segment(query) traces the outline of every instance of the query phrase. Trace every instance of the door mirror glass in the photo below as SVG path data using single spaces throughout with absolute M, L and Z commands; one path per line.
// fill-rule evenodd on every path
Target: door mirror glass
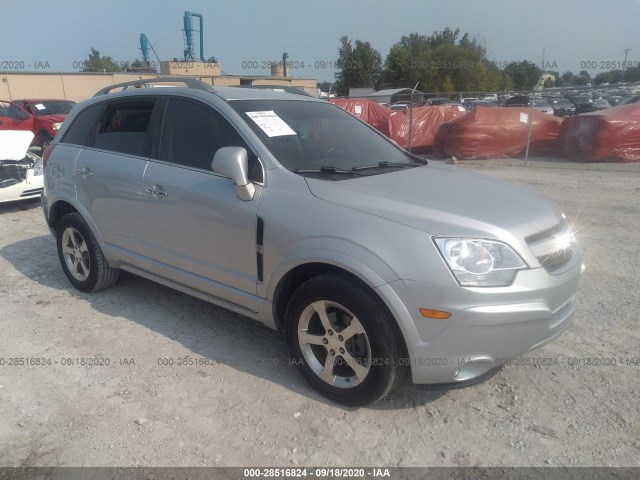
M 251 200 L 255 193 L 255 187 L 248 179 L 248 157 L 246 149 L 241 147 L 222 147 L 216 151 L 211 165 L 214 172 L 232 180 L 238 197 L 242 200 L 247 201 Z

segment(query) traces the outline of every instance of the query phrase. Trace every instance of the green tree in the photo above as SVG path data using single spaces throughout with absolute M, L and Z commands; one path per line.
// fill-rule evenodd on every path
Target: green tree
M 585 70 L 581 70 L 578 75 L 573 77 L 573 84 L 576 85 L 585 85 L 588 83 L 592 83 L 592 80 L 590 74 Z
M 360 88 L 367 87 L 376 88 L 379 84 L 382 71 L 382 58 L 380 52 L 374 49 L 369 42 L 364 42 L 356 39 L 353 44 L 347 36 L 343 36 L 340 40 L 339 56 L 338 61 L 340 69 L 336 74 L 335 90 L 339 93 L 344 95 L 348 94 L 350 88 Z
M 117 72 L 121 71 L 128 66 L 128 63 L 124 65 L 120 65 L 112 60 L 112 58 L 107 56 L 101 56 L 98 50 L 92 47 L 90 53 L 83 64 L 82 72 Z
M 640 81 L 640 64 L 636 64 L 636 66 L 635 67 L 631 67 L 625 70 L 624 75 L 624 81 L 627 82 L 636 82 Z
M 574 76 L 572 72 L 568 71 L 567 71 L 560 77 L 561 81 L 561 85 L 566 86 L 571 86 L 573 83 L 573 78 Z
M 403 36 L 400 41 L 392 46 L 386 59 L 382 77 L 383 86 L 390 88 L 412 88 L 418 83 L 418 90 L 429 91 L 437 91 L 440 82 L 437 70 L 433 68 L 435 64 L 434 53 L 429 44 L 427 37 L 415 33 L 408 36 Z
M 428 44 L 434 49 L 438 48 L 442 45 L 455 45 L 460 32 L 459 27 L 452 31 L 448 26 L 443 30 L 434 32 L 431 36 L 427 37 Z M 469 41 L 468 40 L 468 34 L 464 34 L 465 42 Z
M 613 83 L 614 81 L 615 76 L 613 71 L 608 71 L 610 72 L 602 72 L 596 75 L 593 80 L 596 85 L 599 85 L 605 83 Z M 621 76 L 621 71 L 619 76 L 618 74 L 618 80 Z
M 478 91 L 495 90 L 511 82 L 505 82 L 501 72 L 486 60 L 486 47 L 477 37 L 472 39 L 465 33 L 459 41 L 460 29 L 446 28 L 429 36 L 414 33 L 402 37 L 400 41 L 392 46 L 386 58 L 382 78 L 384 87 L 412 87 L 418 84 L 418 89 L 427 92 Z
M 514 90 L 519 91 L 525 91 L 533 89 L 536 85 L 542 73 L 542 71 L 537 64 L 526 60 L 518 62 L 511 62 L 503 69 L 511 78 Z
M 327 81 L 317 82 L 317 88 L 325 92 L 329 92 L 330 88 L 332 91 L 332 87 L 333 83 Z

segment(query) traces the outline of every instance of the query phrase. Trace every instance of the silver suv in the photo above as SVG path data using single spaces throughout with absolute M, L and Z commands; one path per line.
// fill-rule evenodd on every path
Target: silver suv
M 361 405 L 380 400 L 407 371 L 415 384 L 445 384 L 446 388 L 467 385 L 488 377 L 502 364 L 555 338 L 567 327 L 574 312 L 582 263 L 572 230 L 558 205 L 527 190 L 413 156 L 364 123 L 329 102 L 291 93 L 237 88 L 213 88 L 192 79 L 185 88 L 134 88 L 135 82 L 114 94 L 110 88 L 75 106 L 45 156 L 45 189 L 42 199 L 45 218 L 55 238 L 62 267 L 71 284 L 82 291 L 96 291 L 112 286 L 123 269 L 254 319 L 285 333 L 291 355 L 304 378 L 323 395 L 343 404 Z

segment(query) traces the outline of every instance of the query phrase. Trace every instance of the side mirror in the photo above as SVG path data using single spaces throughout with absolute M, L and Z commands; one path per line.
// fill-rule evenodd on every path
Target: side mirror
M 247 151 L 241 147 L 221 147 L 215 154 L 212 163 L 212 167 L 213 171 L 233 181 L 235 190 L 238 197 L 244 201 L 249 201 L 254 197 L 255 191 L 255 187 L 248 179 L 248 158 Z

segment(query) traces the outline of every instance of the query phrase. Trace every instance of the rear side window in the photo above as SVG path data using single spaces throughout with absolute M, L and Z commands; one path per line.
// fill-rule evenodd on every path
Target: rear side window
M 104 104 L 96 104 L 87 108 L 78 114 L 62 139 L 60 143 L 84 146 L 88 141 L 92 141 L 97 128 L 98 117 Z
M 92 145 L 94 148 L 138 156 L 148 156 L 149 140 L 148 132 L 152 114 L 156 99 L 143 99 L 145 100 L 109 103 L 101 116 L 96 128 L 95 138 Z
M 210 171 L 213 158 L 218 149 L 228 146 L 236 146 L 245 148 L 249 156 L 250 178 L 257 181 L 262 181 L 262 170 L 258 161 L 234 127 L 216 111 L 211 108 L 199 103 L 187 100 L 170 98 L 165 113 L 159 153 L 160 160 L 186 166 Z

